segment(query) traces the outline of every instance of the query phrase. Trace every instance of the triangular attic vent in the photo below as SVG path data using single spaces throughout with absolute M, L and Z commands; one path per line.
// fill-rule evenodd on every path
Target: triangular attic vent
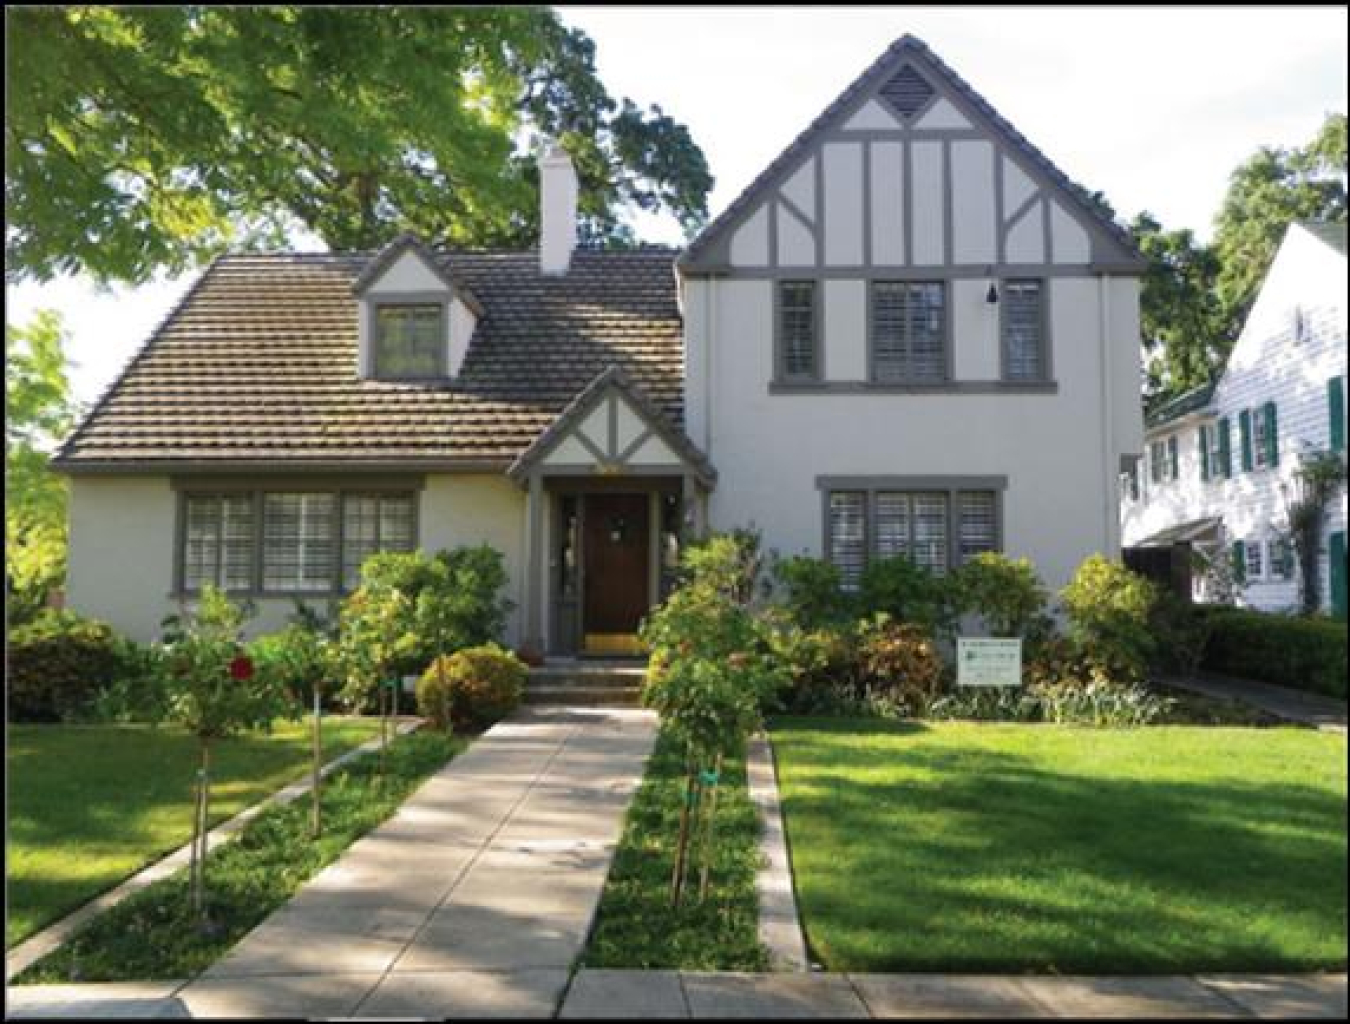
M 895 111 L 907 120 L 924 109 L 934 94 L 934 89 L 911 65 L 905 65 L 884 84 L 879 93 Z

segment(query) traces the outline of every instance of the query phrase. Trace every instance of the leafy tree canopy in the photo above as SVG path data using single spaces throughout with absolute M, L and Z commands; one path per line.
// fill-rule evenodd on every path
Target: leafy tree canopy
M 7 266 L 10 277 L 46 279 L 58 272 L 87 272 L 102 281 L 142 282 L 157 270 L 180 271 L 228 246 L 280 246 L 301 227 L 340 249 L 376 247 L 406 229 L 456 245 L 527 245 L 538 233 L 535 157 L 545 137 L 560 141 L 578 167 L 583 238 L 617 245 L 634 241 L 624 208 L 672 212 L 690 232 L 705 221 L 712 176 L 688 129 L 661 111 L 611 97 L 596 73 L 594 42 L 545 7 L 336 7 L 186 5 L 167 7 L 29 7 L 8 11 L 11 92 L 6 137 Z
M 5 376 L 6 404 L 6 587 L 7 609 L 11 624 L 25 621 L 39 610 L 50 588 L 59 584 L 64 574 L 66 538 L 66 489 L 64 481 L 48 470 L 49 453 L 59 438 L 70 428 L 75 412 L 67 378 L 61 321 L 54 312 L 42 311 L 25 327 L 6 326 Z

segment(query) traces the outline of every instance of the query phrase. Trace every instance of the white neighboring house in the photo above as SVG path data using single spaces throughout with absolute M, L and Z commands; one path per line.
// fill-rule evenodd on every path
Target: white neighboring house
M 145 640 L 163 617 L 212 582 L 257 602 L 260 628 L 276 628 L 297 599 L 327 602 L 353 587 L 362 558 L 379 549 L 490 543 L 504 553 L 515 610 L 507 639 L 558 656 L 631 650 L 640 620 L 665 591 L 681 538 L 711 528 L 760 527 L 767 547 L 830 557 L 851 584 L 869 559 L 902 553 L 940 573 L 985 549 L 1030 557 L 1054 589 L 1092 552 L 1120 552 L 1119 470 L 1143 450 L 1138 366 L 1140 257 L 1128 236 L 921 41 L 907 35 L 888 48 L 686 251 L 574 251 L 577 179 L 564 153 L 542 161 L 542 239 L 538 251 L 477 253 L 439 249 L 405 237 L 380 252 L 223 257 L 206 273 L 63 448 L 56 465 L 72 477 L 69 604 Z
M 1347 306 L 1346 226 L 1309 222 L 1290 225 L 1223 373 L 1213 385 L 1188 393 L 1155 410 L 1148 419 L 1145 458 L 1127 478 L 1122 513 L 1125 546 L 1156 546 L 1188 540 L 1206 555 L 1231 557 L 1241 604 L 1268 611 L 1291 610 L 1298 605 L 1297 562 L 1288 539 L 1288 505 L 1296 499 L 1295 478 L 1302 458 L 1315 452 L 1344 451 L 1346 430 Z M 1324 608 L 1344 617 L 1346 609 L 1346 495 L 1343 487 L 1328 512 L 1320 568 Z M 1207 598 L 1203 580 L 1197 579 L 1197 597 Z

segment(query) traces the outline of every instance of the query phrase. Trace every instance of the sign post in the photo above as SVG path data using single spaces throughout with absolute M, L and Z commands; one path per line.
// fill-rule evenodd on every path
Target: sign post
M 958 638 L 958 685 L 977 687 L 1020 686 L 1022 681 L 1022 639 Z

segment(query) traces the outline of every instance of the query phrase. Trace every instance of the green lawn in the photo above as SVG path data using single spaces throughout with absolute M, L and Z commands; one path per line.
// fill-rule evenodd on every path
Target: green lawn
M 196 751 L 195 741 L 178 728 L 133 726 L 18 725 L 8 728 L 7 948 L 189 840 Z M 310 749 L 308 723 L 284 723 L 268 735 L 242 737 L 217 744 L 213 754 L 213 821 L 220 822 L 305 773 Z M 325 725 L 326 759 L 336 756 L 378 733 L 378 721 L 332 718 Z
M 907 724 L 862 720 L 784 718 L 774 724 L 773 735 L 801 912 L 814 955 L 835 971 L 1043 971 L 1127 974 L 1344 968 L 1346 961 L 1346 737 L 1304 730 L 1173 727 L 1109 730 L 1027 725 Z
M 754 884 L 759 860 L 757 813 L 749 798 L 744 763 L 737 758 L 725 763 L 715 819 L 715 852 L 707 900 L 697 899 L 697 872 L 691 872 L 692 889 L 678 910 L 670 908 L 669 897 L 684 789 L 684 764 L 681 749 L 663 732 L 648 763 L 645 778 L 629 810 L 583 962 L 589 968 L 716 970 L 763 970 L 767 965 L 765 953 L 758 940 L 758 903 Z

